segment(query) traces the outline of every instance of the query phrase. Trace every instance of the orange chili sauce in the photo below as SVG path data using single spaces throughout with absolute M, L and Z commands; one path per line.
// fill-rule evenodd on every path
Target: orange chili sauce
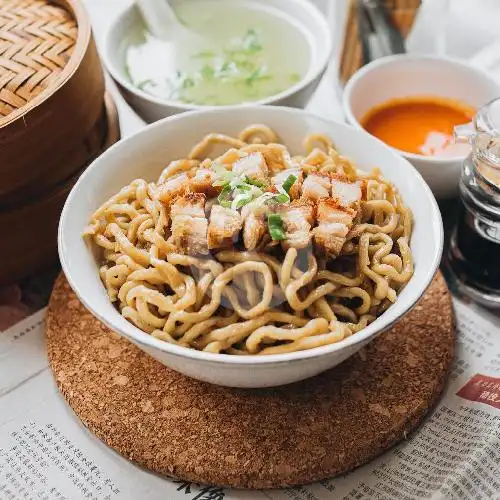
M 462 102 L 438 97 L 426 96 L 414 96 L 416 97 L 398 98 L 392 99 L 376 106 L 363 116 L 360 122 L 364 129 L 387 144 L 399 150 L 411 153 L 429 156 L 445 156 L 447 147 L 453 147 L 453 130 L 454 126 L 470 122 L 475 114 L 475 109 Z

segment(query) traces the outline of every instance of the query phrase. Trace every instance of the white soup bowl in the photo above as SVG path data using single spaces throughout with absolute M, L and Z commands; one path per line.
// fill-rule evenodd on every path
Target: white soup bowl
M 416 303 L 429 285 L 438 267 L 442 251 L 443 235 L 442 223 L 437 204 L 430 190 L 419 174 L 406 160 L 376 139 L 351 127 L 319 118 L 304 111 L 289 108 L 266 106 L 267 107 L 223 108 L 185 113 L 168 118 L 151 125 L 107 150 L 84 173 L 71 191 L 61 215 L 58 238 L 60 260 L 69 283 L 84 305 L 103 323 L 167 366 L 191 377 L 224 386 L 247 387 L 265 387 L 282 385 L 311 377 L 339 364 L 403 317 Z M 313 133 L 324 133 L 331 137 L 342 154 L 352 157 L 361 168 L 379 167 L 384 175 L 396 185 L 406 203 L 413 210 L 415 224 L 411 244 L 411 248 L 415 263 L 415 273 L 392 306 L 365 329 L 338 343 L 299 352 L 262 356 L 240 356 L 202 352 L 165 342 L 146 334 L 124 318 L 112 304 L 99 277 L 98 266 L 91 247 L 81 235 L 92 214 L 104 201 L 135 179 L 156 180 L 164 167 L 172 160 L 185 157 L 193 146 L 207 133 L 214 132 L 235 135 L 246 126 L 254 123 L 264 123 L 274 129 L 293 154 L 302 153 L 304 136 Z
M 331 30 L 324 15 L 309 0 L 230 0 L 248 6 L 248 8 L 268 11 L 272 15 L 278 15 L 283 19 L 300 27 L 304 33 L 310 46 L 308 68 L 303 78 L 298 82 L 282 92 L 254 102 L 238 104 L 234 106 L 270 104 L 304 108 L 316 89 L 327 67 L 332 49 L 332 37 Z M 161 99 L 141 90 L 132 84 L 126 72 L 125 55 L 126 43 L 131 31 L 142 21 L 138 8 L 133 4 L 123 11 L 114 21 L 106 33 L 104 50 L 101 55 L 107 69 L 117 84 L 124 98 L 141 117 L 149 123 L 174 114 L 192 110 L 211 108 L 215 106 L 188 104 L 173 100 Z M 200 3 L 200 8 L 208 8 L 203 6 L 204 0 L 170 0 L 174 4 L 187 1 Z M 294 54 L 288 55 L 293 58 Z

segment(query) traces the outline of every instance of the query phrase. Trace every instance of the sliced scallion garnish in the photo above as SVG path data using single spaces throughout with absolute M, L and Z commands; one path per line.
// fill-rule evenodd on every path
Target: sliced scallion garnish
M 217 199 L 219 203 L 220 204 L 225 207 L 224 202 L 228 202 L 230 206 L 231 202 L 230 201 L 231 189 L 229 183 L 228 182 L 223 188 Z
M 278 214 L 268 214 L 267 218 L 268 224 L 269 233 L 272 239 L 275 241 L 283 240 L 287 237 L 283 228 L 283 222 L 281 216 Z
M 241 197 L 236 197 L 233 203 L 235 204 L 235 208 L 237 209 L 242 207 L 246 205 L 252 201 L 252 197 L 250 196 L 239 196 Z
M 274 200 L 278 203 L 282 203 L 280 204 L 286 203 L 290 201 L 290 199 L 288 195 L 283 193 L 280 193 L 274 197 Z
M 260 52 L 263 48 L 258 38 L 258 35 L 255 29 L 249 29 L 248 30 L 242 42 L 242 46 L 243 50 L 250 54 L 257 53 L 255 52 Z
M 285 181 L 283 183 L 283 189 L 287 192 L 285 193 L 289 194 L 291 188 L 297 179 L 298 178 L 294 175 L 289 175 Z
M 235 174 L 232 172 L 224 168 L 222 165 L 218 164 L 214 164 L 213 169 L 216 175 L 217 180 L 221 180 L 229 182 L 233 180 L 235 178 Z
M 257 179 L 250 178 L 249 176 L 245 176 L 245 183 L 261 188 L 266 187 L 266 183 Z
M 252 189 L 253 188 L 249 185 L 239 182 L 234 186 L 234 190 L 235 189 L 243 191 L 251 191 Z

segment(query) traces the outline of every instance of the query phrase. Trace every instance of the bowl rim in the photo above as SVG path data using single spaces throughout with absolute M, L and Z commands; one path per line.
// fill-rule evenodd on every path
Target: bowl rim
M 355 87 L 367 75 L 376 69 L 385 66 L 393 65 L 404 62 L 426 61 L 441 62 L 469 72 L 474 73 L 480 78 L 498 88 L 500 97 L 500 84 L 495 81 L 486 71 L 462 59 L 455 57 L 446 55 L 405 53 L 386 56 L 373 60 L 356 71 L 349 79 L 345 86 L 342 101 L 342 108 L 347 121 L 351 125 L 368 133 L 354 115 L 352 111 L 352 94 Z M 399 154 L 410 160 L 416 160 L 427 163 L 430 165 L 439 165 L 451 163 L 462 162 L 466 159 L 469 154 L 445 157 L 421 155 L 404 151 L 385 144 Z
M 112 47 L 111 39 L 114 32 L 126 16 L 136 8 L 134 3 L 126 6 L 108 27 L 105 35 L 101 57 L 107 70 L 115 81 L 122 87 L 132 94 L 155 106 L 176 108 L 182 111 L 203 110 L 216 109 L 226 107 L 236 107 L 241 108 L 250 106 L 271 104 L 289 97 L 303 90 L 313 83 L 326 69 L 330 61 L 333 51 L 333 37 L 327 20 L 315 4 L 307 0 L 286 0 L 310 11 L 316 22 L 321 28 L 325 43 L 318 44 L 322 50 L 322 54 L 315 66 L 310 66 L 305 76 L 298 82 L 279 93 L 257 100 L 222 106 L 216 105 L 189 104 L 174 100 L 158 98 L 134 86 L 119 67 L 113 63 L 114 58 L 110 55 L 116 53 Z M 308 30 L 310 35 L 312 30 Z
M 113 319 L 103 315 L 94 310 L 85 296 L 80 292 L 78 282 L 74 280 L 70 267 L 66 259 L 64 247 L 64 229 L 68 223 L 69 207 L 81 186 L 94 169 L 102 168 L 107 159 L 131 140 L 147 136 L 152 130 L 163 127 L 165 123 L 172 123 L 194 116 L 223 114 L 227 111 L 235 111 L 234 105 L 215 109 L 197 110 L 170 116 L 148 125 L 125 139 L 114 144 L 89 166 L 74 186 L 65 202 L 61 215 L 58 228 L 58 249 L 61 265 L 69 284 L 85 307 L 98 319 L 109 328 L 132 341 L 138 345 L 161 351 L 176 357 L 216 365 L 270 365 L 294 362 L 306 362 L 364 342 L 389 328 L 403 317 L 414 307 L 430 285 L 438 269 L 442 254 L 444 235 L 442 220 L 437 202 L 431 190 L 420 174 L 412 165 L 377 138 L 370 139 L 378 142 L 395 156 L 403 167 L 414 173 L 415 180 L 419 181 L 425 197 L 421 203 L 430 203 L 433 216 L 430 222 L 430 231 L 435 235 L 437 251 L 424 272 L 423 285 L 414 301 L 410 301 L 404 306 L 400 315 L 384 325 L 377 326 L 375 321 L 355 334 L 339 342 L 306 350 L 262 356 L 238 356 L 200 351 L 176 345 L 154 338 L 129 322 L 128 331 L 114 325 Z M 291 119 L 311 119 L 322 122 L 327 126 L 334 124 L 342 127 L 355 128 L 343 123 L 326 119 L 304 110 L 281 106 L 252 106 L 253 110 L 264 109 L 269 112 L 288 114 Z

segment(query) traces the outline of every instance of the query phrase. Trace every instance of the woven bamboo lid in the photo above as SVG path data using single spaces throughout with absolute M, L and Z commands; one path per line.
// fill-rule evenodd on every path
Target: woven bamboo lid
M 53 86 L 72 55 L 78 34 L 76 20 L 67 10 L 55 4 L 50 4 L 43 0 L 3 0 L 0 12 L 0 117 L 0 124 L 8 117 L 10 121 L 15 116 L 8 116 L 17 110 L 16 117 L 32 99 Z
M 0 0 L 0 208 L 9 209 L 30 197 L 38 197 L 62 182 L 70 178 L 98 153 L 107 132 L 103 126 L 104 94 L 104 76 L 92 34 L 88 15 L 79 0 Z

